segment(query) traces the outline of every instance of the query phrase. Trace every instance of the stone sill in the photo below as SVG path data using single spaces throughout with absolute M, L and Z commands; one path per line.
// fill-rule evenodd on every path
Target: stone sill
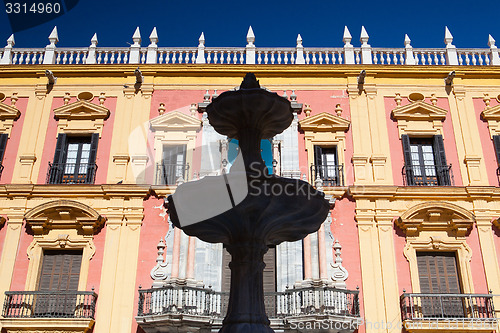
M 0 325 L 7 333 L 23 331 L 36 332 L 54 332 L 54 333 L 63 331 L 66 333 L 88 333 L 94 324 L 94 319 L 88 318 L 0 318 Z
M 460 319 L 433 319 L 411 320 L 405 320 L 403 324 L 407 332 L 412 333 L 438 332 L 442 333 L 461 332 L 489 332 L 496 331 L 498 326 L 498 322 L 496 318 L 488 318 Z

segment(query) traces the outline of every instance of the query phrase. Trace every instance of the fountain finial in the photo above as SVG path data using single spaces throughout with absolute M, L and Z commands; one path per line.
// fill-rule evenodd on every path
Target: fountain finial
M 240 89 L 251 89 L 260 88 L 260 86 L 259 82 L 256 78 L 255 74 L 250 72 L 246 74 L 240 86 Z

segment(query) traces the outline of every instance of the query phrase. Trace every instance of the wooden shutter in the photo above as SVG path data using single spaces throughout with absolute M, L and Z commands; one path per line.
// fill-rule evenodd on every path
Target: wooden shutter
M 448 170 L 443 140 L 442 135 L 435 135 L 433 139 L 433 152 L 434 150 L 435 163 L 438 175 L 439 185 L 443 185 L 447 186 L 451 185 L 450 174 Z
M 4 155 L 8 138 L 8 134 L 7 134 L 3 133 L 5 134 L 0 134 L 0 162 L 3 162 Z
M 401 137 L 403 147 L 403 151 L 405 166 L 406 166 L 405 170 L 405 174 L 404 177 L 406 177 L 407 185 L 411 186 L 415 185 L 415 181 L 412 168 L 411 147 L 409 135 L 403 134 Z
M 500 135 L 495 135 L 494 137 L 493 135 L 493 140 L 496 154 L 498 166 L 500 166 Z
M 64 169 L 62 165 L 64 162 L 67 146 L 67 134 L 59 134 L 57 140 L 55 152 L 54 157 L 52 164 L 52 168 L 50 170 L 49 183 L 52 184 L 60 183 L 62 179 Z
M 38 290 L 49 291 L 74 291 L 78 290 L 78 286 L 82 256 L 82 251 L 73 251 L 56 250 L 52 251 L 44 251 L 42 266 L 39 282 Z
M 97 151 L 99 139 L 99 134 L 97 133 L 93 133 L 91 137 L 91 144 L 88 163 L 89 163 L 87 170 L 86 181 L 87 184 L 93 184 L 95 179 L 94 178 L 97 170 L 97 166 L 95 164 L 97 155 Z

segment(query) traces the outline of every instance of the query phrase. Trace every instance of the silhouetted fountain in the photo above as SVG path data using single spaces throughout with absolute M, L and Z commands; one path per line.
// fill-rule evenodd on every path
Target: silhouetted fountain
M 179 186 L 175 194 L 168 198 L 169 214 L 174 225 L 182 229 L 186 234 L 211 243 L 223 243 L 231 255 L 231 283 L 228 310 L 220 332 L 227 333 L 249 333 L 272 332 L 269 320 L 265 312 L 263 286 L 263 270 L 265 266 L 263 258 L 269 247 L 287 241 L 297 241 L 318 230 L 328 214 L 329 205 L 323 194 L 304 181 L 284 178 L 268 174 L 260 152 L 260 140 L 271 138 L 285 130 L 293 121 L 293 113 L 289 100 L 259 87 L 259 83 L 251 72 L 245 76 L 239 90 L 225 92 L 213 100 L 206 110 L 211 124 L 218 133 L 238 140 L 242 159 L 234 163 L 228 175 L 213 177 L 206 177 L 198 181 L 185 183 Z M 231 205 L 223 204 L 230 208 L 216 214 L 207 212 L 206 218 L 199 218 L 183 224 L 183 214 L 189 214 L 193 207 L 184 206 L 184 198 L 201 197 L 209 201 L 206 208 L 213 208 L 213 201 L 222 198 L 230 198 Z M 192 201 L 190 205 L 197 204 L 203 206 L 203 202 Z M 235 181 L 243 175 L 244 182 Z M 225 186 L 215 186 L 220 183 L 225 181 Z M 240 196 L 243 188 L 246 195 Z M 223 192 L 213 191 L 223 188 Z

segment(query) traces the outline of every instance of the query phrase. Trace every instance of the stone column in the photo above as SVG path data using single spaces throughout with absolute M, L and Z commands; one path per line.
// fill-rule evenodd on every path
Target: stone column
M 179 274 L 179 264 L 181 236 L 181 230 L 178 228 L 174 228 L 174 241 L 172 259 L 172 266 L 171 277 L 174 278 L 178 278 Z
M 327 271 L 326 251 L 325 244 L 325 235 L 324 224 L 322 224 L 320 228 L 317 232 L 318 238 L 318 249 L 319 271 L 319 275 L 320 279 L 324 280 L 328 280 Z
M 187 261 L 186 278 L 187 279 L 194 279 L 194 275 L 195 257 L 195 247 L 196 239 L 193 237 L 189 237 Z
M 303 240 L 303 245 L 304 265 L 304 280 L 311 279 L 312 279 L 311 255 L 311 244 L 310 235 L 307 235 Z

